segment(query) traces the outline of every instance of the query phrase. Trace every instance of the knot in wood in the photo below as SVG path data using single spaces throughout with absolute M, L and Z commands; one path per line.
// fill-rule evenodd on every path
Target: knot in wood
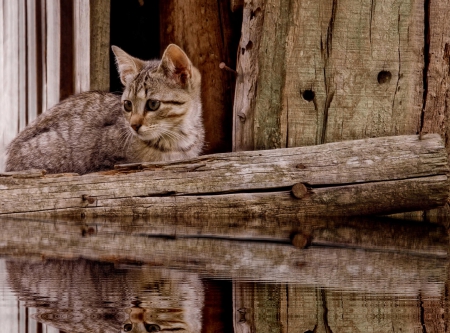
M 85 201 L 86 201 L 90 204 L 93 204 L 95 202 L 95 198 L 85 194 L 82 195 L 82 200 Z
M 294 196 L 295 197 L 299 199 L 303 198 L 307 195 L 308 191 L 307 187 L 304 184 L 300 183 L 296 183 L 292 188 L 292 193 Z

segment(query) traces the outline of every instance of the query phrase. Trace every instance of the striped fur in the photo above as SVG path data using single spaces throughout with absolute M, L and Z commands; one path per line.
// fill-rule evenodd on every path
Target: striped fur
M 17 171 L 37 168 L 46 170 L 51 173 L 75 172 L 81 174 L 110 169 L 116 164 L 140 162 L 163 161 L 182 159 L 198 156 L 201 152 L 204 144 L 204 133 L 200 92 L 201 79 L 199 71 L 194 67 L 186 55 L 178 46 L 172 44 L 167 47 L 161 61 L 144 61 L 131 57 L 118 47 L 113 47 L 121 80 L 125 87 L 121 98 L 111 93 L 97 92 L 87 92 L 72 96 L 53 107 L 41 115 L 18 135 L 9 146 L 7 152 L 6 171 Z M 149 110 L 147 102 L 159 108 Z M 131 108 L 125 108 L 125 103 L 131 104 Z

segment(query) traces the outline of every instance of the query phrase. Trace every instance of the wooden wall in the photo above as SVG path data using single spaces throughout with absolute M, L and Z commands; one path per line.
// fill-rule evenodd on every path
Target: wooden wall
M 4 169 L 4 155 L 7 144 L 30 122 L 47 109 L 68 96 L 74 93 L 92 89 L 109 90 L 109 0 L 81 0 L 77 1 L 57 0 L 21 0 L 15 1 L 1 0 L 0 11 L 4 16 L 0 24 L 0 80 L 2 89 L 0 95 L 1 112 L 0 133 L 0 170 Z
M 403 1 L 335 0 L 303 1 L 257 0 L 245 3 L 242 32 L 238 56 L 238 76 L 234 108 L 233 150 L 265 149 L 319 144 L 329 142 L 390 135 L 411 134 L 422 132 L 438 132 L 447 139 L 447 111 L 449 75 L 450 33 L 444 16 L 450 11 L 450 5 L 447 1 L 411 0 Z

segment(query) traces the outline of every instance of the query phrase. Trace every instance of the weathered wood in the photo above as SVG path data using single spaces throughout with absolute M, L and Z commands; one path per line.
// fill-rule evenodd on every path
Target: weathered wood
M 0 50 L 1 54 L 0 61 L 0 74 L 1 84 L 3 88 L 0 93 L 0 103 L 3 105 L 2 110 L 2 120 L 0 124 L 0 170 L 4 170 L 4 155 L 6 151 L 7 144 L 14 138 L 18 131 L 19 119 L 18 115 L 23 111 L 18 109 L 19 105 L 23 106 L 19 101 L 19 77 L 19 68 L 21 64 L 19 54 L 23 51 L 21 43 L 19 39 L 19 26 L 24 26 L 24 18 L 19 16 L 20 12 L 19 9 L 21 2 L 15 1 L 1 1 L 2 20 L 0 24 Z
M 92 0 L 89 2 L 90 8 L 90 90 L 95 90 L 108 91 L 110 84 L 110 63 L 109 59 L 110 53 L 110 0 Z
M 236 85 L 233 108 L 233 151 L 243 151 L 255 149 L 254 138 L 254 113 L 256 96 L 257 82 L 259 75 L 259 63 L 258 58 L 260 46 L 260 36 L 264 21 L 263 6 L 265 0 L 255 0 L 245 4 L 243 12 L 243 20 L 241 38 L 239 44 L 236 68 L 238 73 L 236 81 Z
M 244 74 L 237 82 L 234 110 L 235 120 L 235 150 L 249 149 L 263 149 L 299 146 L 385 135 L 414 134 L 419 131 L 423 96 L 422 89 L 424 30 L 424 4 L 419 1 L 399 2 L 344 0 L 299 1 L 259 0 L 245 2 L 241 42 L 238 57 L 238 72 Z M 246 124 L 241 124 L 239 114 L 247 114 Z M 257 24 L 260 28 L 252 31 Z
M 12 219 L 1 218 L 2 230 L 0 237 L 0 255 L 33 257 L 42 258 L 82 258 L 119 263 L 133 262 L 157 266 L 196 270 L 206 277 L 232 278 L 241 281 L 275 281 L 279 283 L 295 283 L 303 286 L 336 288 L 346 290 L 375 293 L 394 293 L 398 295 L 416 295 L 420 292 L 426 292 L 430 296 L 438 296 L 443 293 L 448 263 L 448 257 L 429 256 L 389 251 L 363 251 L 359 249 L 341 248 L 313 247 L 306 249 L 298 249 L 289 244 L 281 244 L 273 242 L 254 242 L 208 238 L 200 236 L 188 238 L 148 237 L 147 233 L 139 234 L 137 229 L 132 233 L 133 224 L 114 228 L 107 223 L 97 226 L 86 220 L 87 230 L 83 233 L 84 224 L 73 221 L 48 221 Z M 199 224 L 203 221 L 185 220 L 183 225 Z M 152 219 L 146 222 L 147 230 L 151 229 Z M 427 234 L 421 236 L 426 239 Z M 445 230 L 440 231 L 445 235 Z
M 90 216 L 105 215 L 149 215 L 194 216 L 207 215 L 260 216 L 292 215 L 297 216 L 356 215 L 385 214 L 403 211 L 426 209 L 445 204 L 448 197 L 448 163 L 445 148 L 438 135 L 426 135 L 421 139 L 417 136 L 400 136 L 351 141 L 314 146 L 263 151 L 208 155 L 184 161 L 153 163 L 142 163 L 141 170 L 120 171 L 116 170 L 76 177 L 45 177 L 25 180 L 0 177 L 0 214 L 25 214 Z M 292 186 L 299 183 L 308 184 L 308 193 L 301 199 L 295 198 L 291 193 Z M 96 199 L 92 204 L 82 198 L 83 194 Z
M 446 1 L 427 1 L 425 4 L 425 11 L 424 30 L 426 34 L 424 46 L 424 71 L 423 120 L 421 129 L 422 133 L 439 133 L 445 140 L 447 150 L 450 154 L 450 145 L 448 139 L 450 136 L 449 115 L 448 106 L 450 102 L 450 36 L 447 31 L 450 31 L 450 23 L 446 14 L 450 11 L 450 3 Z M 448 205 L 435 211 L 425 212 L 426 219 L 440 220 L 440 222 L 449 224 L 446 220 L 450 215 L 450 206 Z
M 88 0 L 74 1 L 74 52 L 75 56 L 74 63 L 74 79 L 75 83 L 74 85 L 75 93 L 78 93 L 90 90 L 90 12 L 90 5 Z
M 165 49 L 169 43 L 175 43 L 185 50 L 195 66 L 199 69 L 202 75 L 202 93 L 203 115 L 205 127 L 206 153 L 231 151 L 231 119 L 233 90 L 235 78 L 233 74 L 219 68 L 219 63 L 224 62 L 230 67 L 234 67 L 234 60 L 233 23 L 232 14 L 230 10 L 230 0 L 215 2 L 215 1 L 191 0 L 171 1 L 160 1 L 160 32 L 161 50 Z
M 46 0 L 46 43 L 45 47 L 46 63 L 46 71 L 45 76 L 47 81 L 46 92 L 46 106 L 45 110 L 52 107 L 60 101 L 60 80 L 68 80 L 64 77 L 60 77 L 61 41 L 62 38 L 61 33 L 61 9 L 60 0 Z

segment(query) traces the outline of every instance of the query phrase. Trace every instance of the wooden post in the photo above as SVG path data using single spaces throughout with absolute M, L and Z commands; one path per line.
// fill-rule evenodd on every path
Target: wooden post
M 347 0 L 293 1 L 260 0 L 245 2 L 242 35 L 238 57 L 238 72 L 244 74 L 242 86 L 238 79 L 234 109 L 235 139 L 235 150 L 252 149 L 263 149 L 300 146 L 377 136 L 405 134 L 413 134 L 419 132 L 423 97 L 422 88 L 423 79 L 424 9 L 423 3 L 411 1 L 398 3 L 393 0 L 387 2 Z M 245 114 L 247 123 L 243 124 L 241 114 Z M 256 29 L 258 23 L 262 27 Z
M 175 43 L 185 50 L 195 66 L 199 69 L 202 75 L 202 93 L 203 115 L 206 132 L 206 144 L 205 153 L 220 152 L 226 152 L 231 151 L 231 126 L 232 100 L 235 77 L 233 73 L 219 68 L 220 62 L 225 62 L 229 67 L 234 68 L 235 47 L 233 41 L 233 27 L 234 23 L 230 9 L 230 0 L 216 2 L 212 1 L 193 0 L 171 1 L 160 1 L 160 16 L 161 22 L 160 29 L 161 51 L 170 43 Z
M 109 37 L 110 28 L 109 24 L 110 20 L 110 1 L 104 0 L 96 0 L 92 1 L 84 0 L 74 2 L 75 61 L 75 93 L 91 90 L 102 90 L 107 91 L 109 88 L 109 56 L 110 52 Z

